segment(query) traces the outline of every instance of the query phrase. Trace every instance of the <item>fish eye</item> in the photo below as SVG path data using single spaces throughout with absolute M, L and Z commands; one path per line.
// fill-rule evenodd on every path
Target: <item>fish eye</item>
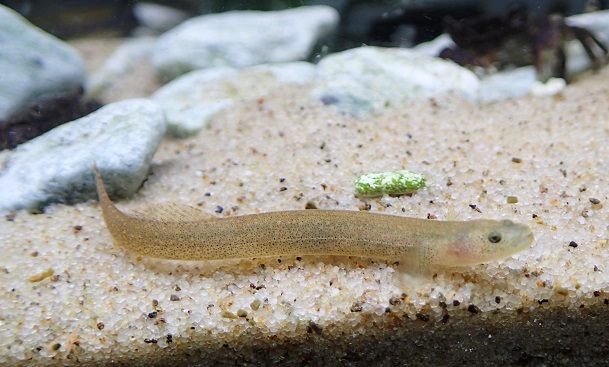
M 501 241 L 502 237 L 500 233 L 496 232 L 491 232 L 488 236 L 488 240 L 492 243 L 497 243 Z

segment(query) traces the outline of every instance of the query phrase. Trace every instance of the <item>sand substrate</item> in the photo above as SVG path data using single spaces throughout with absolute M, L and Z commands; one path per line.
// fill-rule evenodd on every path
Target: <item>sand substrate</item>
M 396 106 L 384 116 L 356 120 L 308 98 L 307 90 L 291 87 L 260 99 L 248 101 L 217 115 L 210 127 L 190 140 L 165 139 L 155 157 L 150 178 L 133 198 L 116 203 L 125 212 L 148 202 L 178 201 L 221 217 L 281 210 L 303 209 L 309 200 L 322 209 L 361 210 L 409 217 L 445 219 L 451 210 L 460 218 L 509 218 L 529 225 L 537 238 L 532 247 L 506 260 L 470 267 L 434 270 L 415 286 L 402 287 L 395 262 L 360 258 L 311 256 L 251 259 L 229 262 L 169 262 L 140 259 L 113 245 L 96 202 L 51 207 L 43 214 L 3 213 L 0 223 L 0 365 L 248 365 L 279 363 L 286 365 L 419 365 L 585 364 L 607 362 L 609 313 L 608 177 L 609 167 L 609 70 L 593 75 L 588 75 L 555 97 L 520 99 L 479 107 L 455 98 Z M 413 195 L 361 201 L 353 196 L 353 179 L 362 173 L 407 169 L 426 175 L 428 187 Z M 30 278 L 50 269 L 54 275 L 40 280 Z M 508 204 L 508 196 L 516 196 L 518 203 Z

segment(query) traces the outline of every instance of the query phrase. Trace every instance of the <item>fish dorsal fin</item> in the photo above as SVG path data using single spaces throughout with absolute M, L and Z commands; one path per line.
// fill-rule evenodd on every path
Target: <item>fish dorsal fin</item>
M 198 209 L 181 203 L 164 203 L 160 204 L 150 204 L 133 210 L 130 216 L 139 219 L 166 222 L 190 222 L 206 220 L 215 220 L 217 218 Z

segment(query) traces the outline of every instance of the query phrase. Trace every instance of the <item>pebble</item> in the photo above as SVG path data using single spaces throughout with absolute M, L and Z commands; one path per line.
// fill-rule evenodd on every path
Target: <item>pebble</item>
M 38 274 L 34 275 L 29 278 L 30 283 L 34 283 L 39 282 L 43 280 L 52 276 L 54 272 L 54 270 L 50 268 Z
M 148 174 L 151 158 L 156 151 L 165 130 L 163 115 L 157 106 L 149 100 L 135 99 L 110 104 L 87 116 L 60 126 L 41 136 L 21 145 L 11 152 L 4 152 L 0 159 L 2 166 L 0 173 L 0 187 L 10 187 L 12 190 L 0 190 L 0 210 L 41 209 L 52 203 L 75 203 L 97 198 L 92 169 L 93 161 L 97 162 L 109 193 L 125 197 L 134 194 Z
M 0 121 L 8 118 L 22 109 L 29 103 L 45 95 L 73 92 L 79 89 L 85 81 L 85 62 L 73 48 L 56 38 L 37 28 L 11 9 L 0 5 L 0 39 L 2 43 L 0 50 Z
M 550 78 L 547 82 L 543 83 L 544 82 L 537 81 L 532 85 L 530 90 L 530 94 L 536 97 L 540 97 L 553 96 L 558 94 L 562 92 L 566 87 L 566 83 L 565 79 L 559 78 Z
M 217 68 L 193 71 L 174 80 L 157 91 L 152 98 L 161 107 L 166 117 L 168 134 L 179 137 L 186 137 L 194 135 L 206 126 L 213 115 L 239 101 L 263 97 L 274 89 L 284 84 L 304 84 L 314 79 L 316 71 L 314 65 L 306 62 L 287 63 L 263 65 L 238 70 L 233 68 Z
M 233 67 L 240 68 L 262 64 L 305 60 L 311 56 L 315 45 L 334 31 L 338 24 L 339 18 L 336 9 L 326 6 L 305 6 L 286 10 L 261 12 L 255 11 L 236 11 L 205 15 L 189 19 L 171 30 L 160 36 L 153 54 L 152 62 L 160 78 L 168 81 L 191 70 L 223 67 Z

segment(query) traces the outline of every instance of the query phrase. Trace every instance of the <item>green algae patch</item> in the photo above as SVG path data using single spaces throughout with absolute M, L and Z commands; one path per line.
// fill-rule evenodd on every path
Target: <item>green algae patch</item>
M 407 170 L 364 174 L 358 177 L 354 182 L 355 188 L 355 195 L 358 197 L 364 197 L 368 198 L 381 196 L 385 194 L 392 195 L 396 195 L 411 194 L 425 187 L 426 181 L 423 175 Z

